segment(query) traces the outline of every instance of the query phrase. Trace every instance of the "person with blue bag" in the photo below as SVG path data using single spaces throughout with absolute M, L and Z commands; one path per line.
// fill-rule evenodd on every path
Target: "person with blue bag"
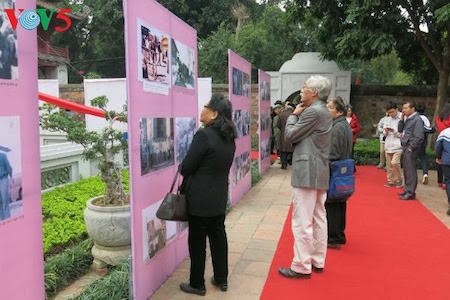
M 351 157 L 352 151 L 352 134 L 351 129 L 346 119 L 346 112 L 347 112 L 345 104 L 341 96 L 327 100 L 327 107 L 333 119 L 333 124 L 331 134 L 331 142 L 329 158 L 330 162 L 347 159 Z M 346 204 L 347 198 L 337 199 L 332 199 L 328 196 L 325 205 L 327 215 L 328 233 L 328 248 L 340 249 L 341 245 L 346 243 L 345 229 L 346 225 Z

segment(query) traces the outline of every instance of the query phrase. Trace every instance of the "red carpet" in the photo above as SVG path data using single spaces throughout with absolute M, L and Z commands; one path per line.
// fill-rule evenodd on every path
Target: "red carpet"
M 397 195 L 399 189 L 382 187 L 385 181 L 385 172 L 374 167 L 359 166 L 356 176 L 356 193 L 349 201 L 347 208 L 347 244 L 340 250 L 328 249 L 325 270 L 322 274 L 313 273 L 312 279 L 287 279 L 278 274 L 278 267 L 290 265 L 293 254 L 293 238 L 291 230 L 291 211 L 286 222 L 260 299 L 346 299 L 450 299 L 450 231 L 441 223 L 418 201 L 400 201 Z M 445 201 L 444 197 L 435 201 Z
M 251 153 L 251 160 L 258 160 L 259 158 L 259 151 L 252 150 Z M 278 156 L 279 155 L 273 154 L 271 154 L 271 161 L 272 163 L 277 160 Z

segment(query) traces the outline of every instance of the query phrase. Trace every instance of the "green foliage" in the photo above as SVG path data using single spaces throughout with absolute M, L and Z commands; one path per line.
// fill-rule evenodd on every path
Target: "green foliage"
M 258 160 L 254 160 L 253 162 L 252 160 L 252 165 L 251 172 L 252 178 L 251 185 L 253 186 L 257 184 L 261 179 L 262 178 L 259 171 L 259 167 Z
M 104 192 L 105 185 L 99 177 L 91 177 L 62 187 L 58 187 L 48 192 L 42 193 L 43 232 L 44 251 L 45 255 L 59 252 L 67 246 L 73 244 L 87 236 L 83 215 L 87 200 L 93 197 L 100 195 Z M 128 191 L 129 181 L 129 174 L 127 170 L 122 170 L 122 179 L 126 191 Z
M 358 139 L 354 151 L 355 151 L 354 156 L 355 161 L 357 165 L 377 165 L 379 162 L 379 149 L 380 145 L 378 139 L 372 139 L 368 140 L 362 139 Z M 431 149 L 427 149 L 426 154 L 427 152 L 427 157 L 429 169 L 436 169 L 436 166 L 434 153 Z M 422 168 L 421 167 L 419 158 L 416 163 L 418 168 Z
M 359 73 L 362 84 L 366 85 L 371 84 L 377 84 L 381 85 L 388 84 L 407 85 L 412 83 L 412 79 L 407 74 L 401 70 L 400 64 L 401 62 L 394 50 L 391 53 L 379 56 L 367 61 L 363 61 L 358 59 L 344 60 L 340 62 L 341 68 L 352 71 L 352 80 L 354 83 L 356 74 Z
M 121 300 L 130 299 L 130 284 L 131 268 L 131 264 L 130 260 L 127 260 L 114 267 L 110 270 L 109 274 L 102 278 L 96 280 L 87 286 L 87 287 L 79 296 L 74 299 L 78 300 L 108 299 Z
M 220 24 L 224 23 L 230 25 L 234 23 L 232 12 L 232 8 L 236 3 L 240 3 L 245 6 L 249 14 L 252 18 L 258 15 L 260 11 L 260 6 L 255 1 L 249 0 L 223 0 L 219 1 L 201 0 L 194 1 L 184 0 L 160 0 L 159 2 L 165 7 L 196 29 L 199 38 L 203 39 L 210 35 L 214 31 L 218 30 Z
M 357 165 L 377 165 L 379 162 L 379 139 L 374 139 L 368 140 L 358 139 L 354 149 L 354 158 Z
M 88 272 L 92 263 L 93 259 L 91 252 L 91 249 L 93 244 L 91 240 L 86 240 L 73 247 L 64 251 L 63 253 L 47 258 L 45 262 L 44 273 L 46 297 L 47 299 L 63 287 L 67 286 L 75 279 Z
M 228 77 L 227 68 L 228 64 L 227 49 L 234 49 L 234 36 L 230 29 L 223 23 L 219 27 L 214 33 L 199 42 L 199 77 L 206 76 L 212 77 L 214 83 L 224 83 L 228 81 Z
M 259 151 L 259 136 L 257 134 L 253 134 L 251 137 L 251 149 L 257 151 Z
M 447 1 L 438 0 L 432 1 L 387 1 L 371 0 L 365 1 L 355 0 L 333 1 L 326 0 L 304 1 L 297 0 L 289 2 L 288 11 L 291 15 L 293 20 L 301 20 L 301 25 L 308 26 L 310 32 L 318 42 L 318 49 L 325 58 L 340 61 L 347 59 L 360 59 L 364 61 L 396 50 L 401 60 L 402 69 L 416 76 L 416 82 L 432 80 L 428 83 L 436 83 L 437 76 L 441 85 L 448 83 L 449 74 L 448 69 L 448 63 L 450 56 L 449 22 L 450 8 Z M 446 97 L 446 88 L 437 89 L 437 110 L 443 105 Z M 427 27 L 426 33 L 422 30 Z
M 284 62 L 290 59 L 297 52 L 310 50 L 314 48 L 314 44 L 312 40 L 304 30 L 289 21 L 288 15 L 277 6 L 271 6 L 267 5 L 258 17 L 249 18 L 239 29 L 239 33 L 235 31 L 229 23 L 222 23 L 217 30 L 213 32 L 207 37 L 200 40 L 199 47 L 199 72 L 200 76 L 213 76 L 213 83 L 228 83 L 227 64 L 227 49 L 232 49 L 247 60 L 251 62 L 253 67 L 265 70 L 278 70 Z
M 92 105 L 101 109 L 109 125 L 99 132 L 87 130 L 85 124 L 74 116 L 69 114 L 64 110 L 58 110 L 52 105 L 45 104 L 41 109 L 40 122 L 42 128 L 51 131 L 60 131 L 67 134 L 67 140 L 81 145 L 84 149 L 83 156 L 86 160 L 94 159 L 98 159 L 98 168 L 102 179 L 106 185 L 103 201 L 104 205 L 116 206 L 123 205 L 128 197 L 125 195 L 120 173 L 120 167 L 115 160 L 116 155 L 127 149 L 127 142 L 123 137 L 123 133 L 113 128 L 113 123 L 118 120 L 123 121 L 127 120 L 126 106 L 122 112 L 106 110 L 108 100 L 106 96 L 101 96 L 94 98 L 91 102 Z

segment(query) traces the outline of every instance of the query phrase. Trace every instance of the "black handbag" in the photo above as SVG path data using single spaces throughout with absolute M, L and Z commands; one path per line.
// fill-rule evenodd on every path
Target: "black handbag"
M 187 212 L 187 203 L 186 196 L 180 193 L 180 189 L 178 186 L 176 194 L 173 190 L 178 177 L 179 169 L 174 177 L 172 185 L 170 191 L 166 195 L 156 213 L 156 215 L 159 219 L 173 221 L 188 221 Z

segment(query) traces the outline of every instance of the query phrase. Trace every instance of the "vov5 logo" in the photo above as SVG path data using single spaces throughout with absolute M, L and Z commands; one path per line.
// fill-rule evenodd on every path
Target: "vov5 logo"
M 12 28 L 14 31 L 17 27 L 17 24 L 20 23 L 21 27 L 27 30 L 33 30 L 41 24 L 44 31 L 48 30 L 49 24 L 53 17 L 65 23 L 65 26 L 56 26 L 55 29 L 58 32 L 63 32 L 69 29 L 72 23 L 71 19 L 66 15 L 71 12 L 71 8 L 51 9 L 38 8 L 34 10 L 29 10 L 19 9 L 19 14 L 17 17 L 15 9 L 4 9 L 9 19 Z

